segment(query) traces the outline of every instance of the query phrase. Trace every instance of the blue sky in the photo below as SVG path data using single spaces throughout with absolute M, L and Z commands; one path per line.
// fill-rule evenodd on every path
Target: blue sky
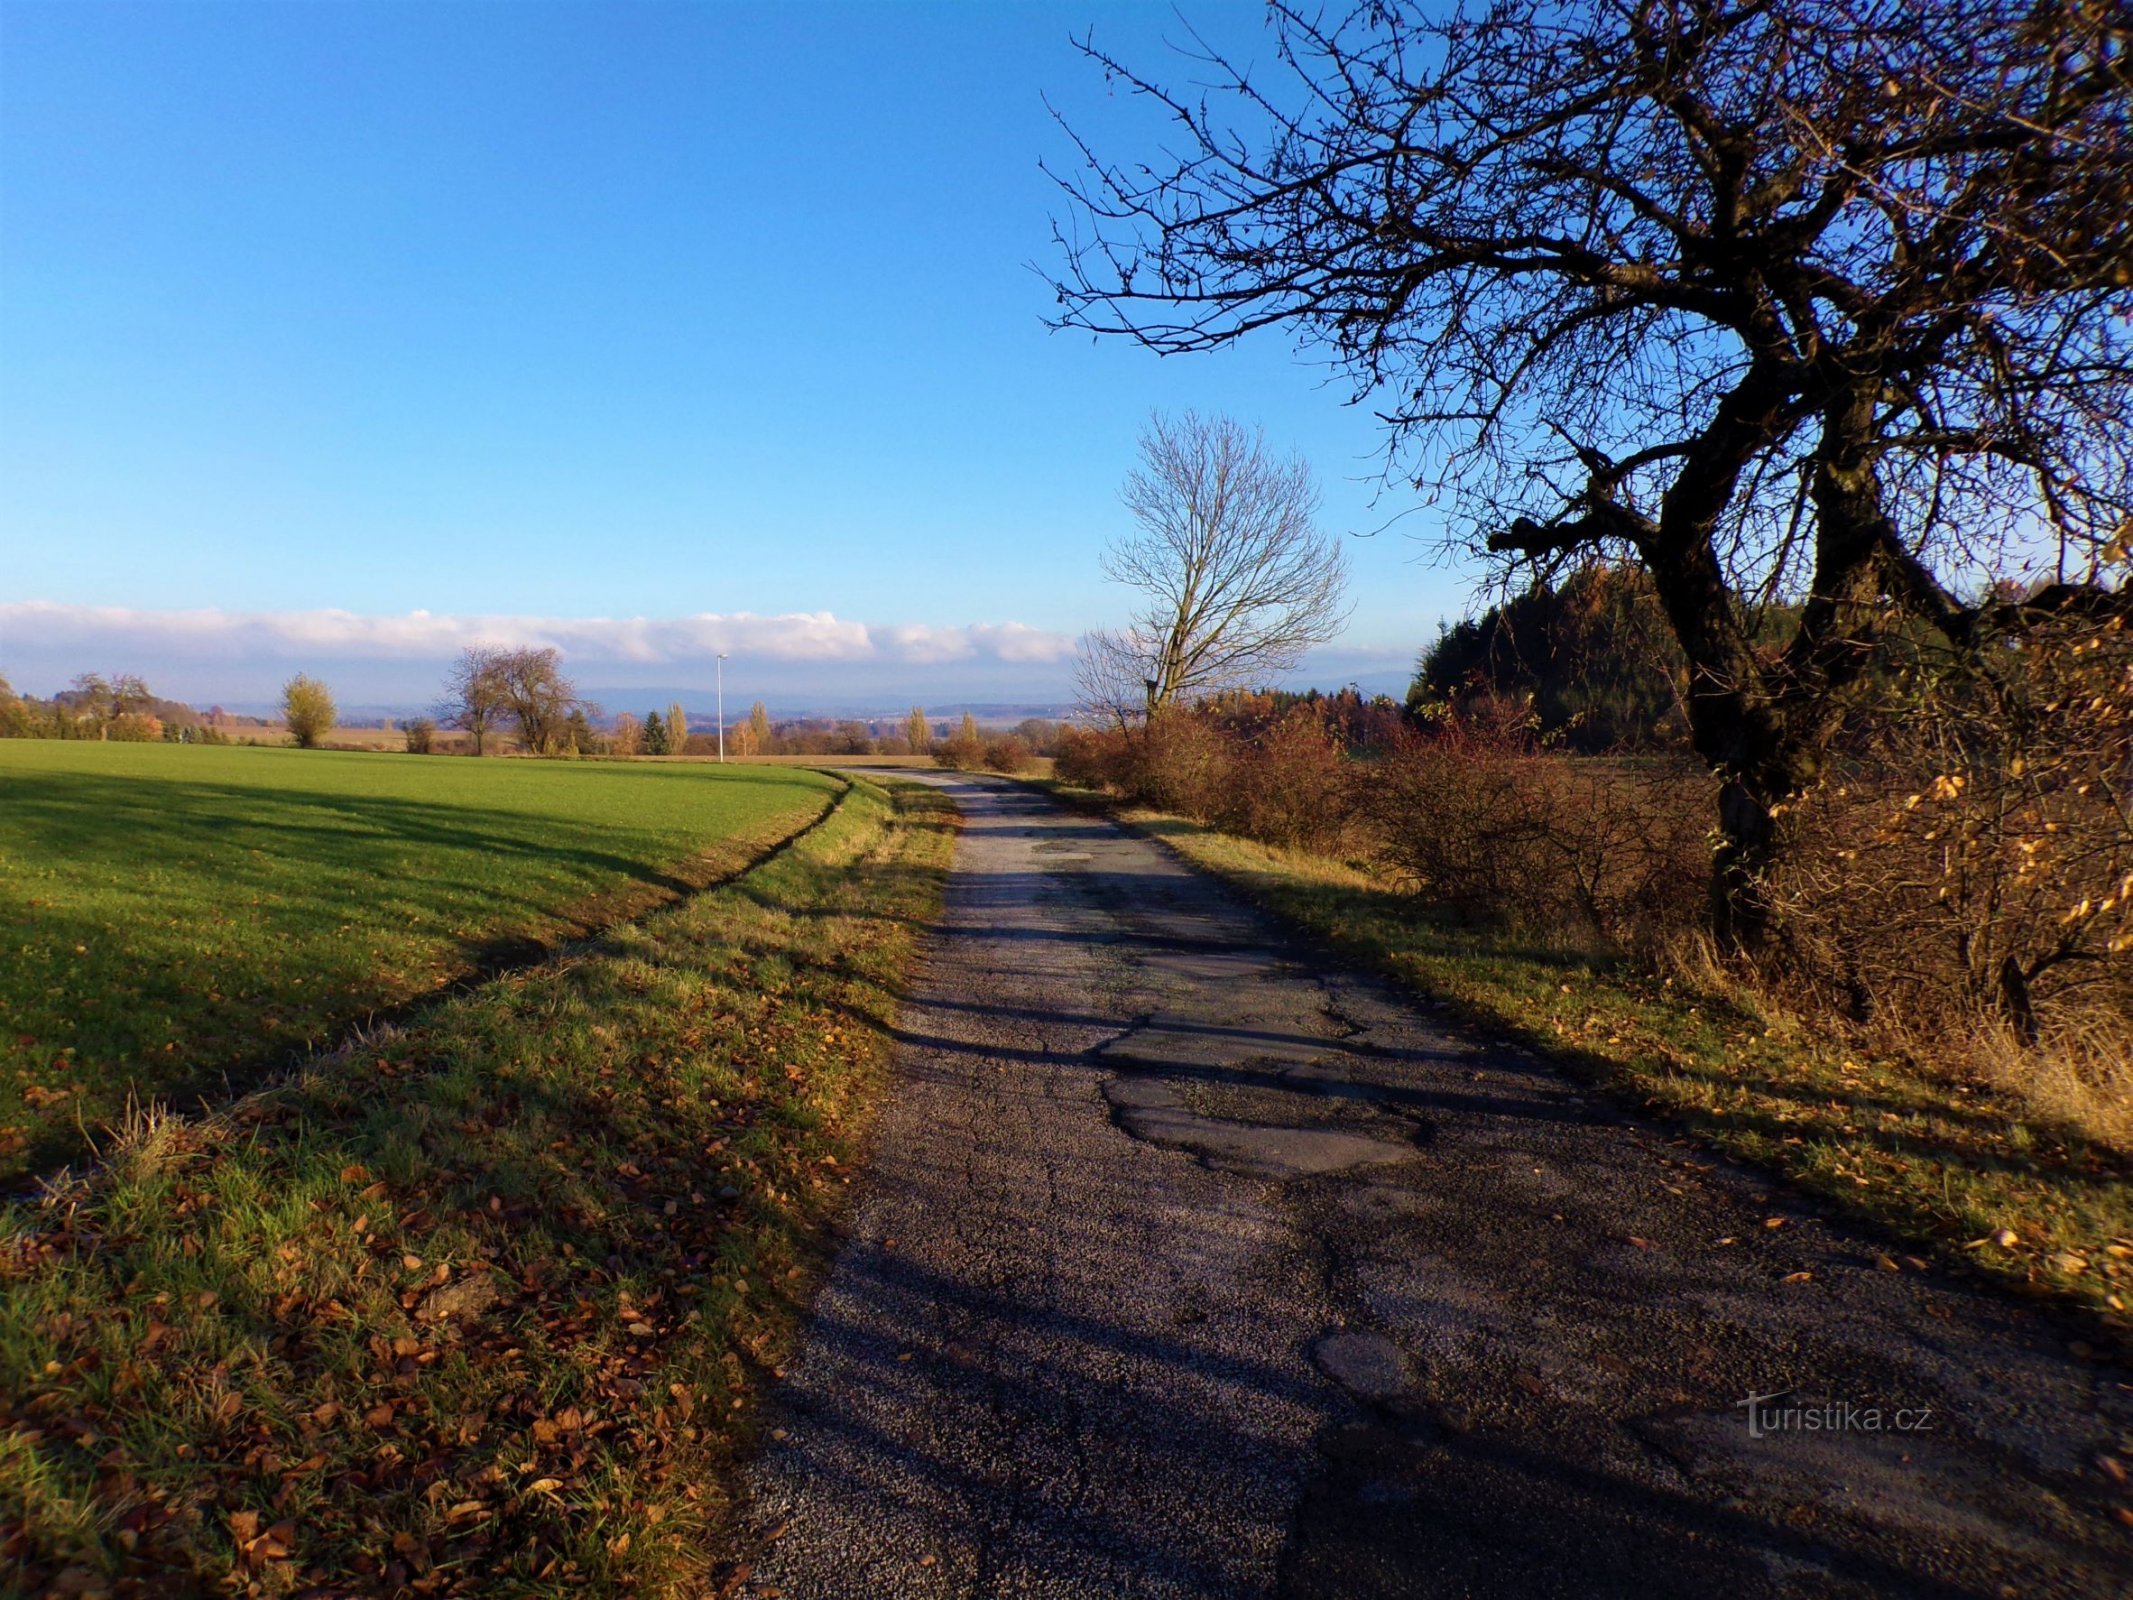
M 1136 61 L 1158 61 L 1179 20 L 1157 7 L 442 3 L 0 3 L 0 673 L 45 690 L 84 668 L 143 670 L 173 693 L 234 700 L 262 695 L 298 664 L 331 671 L 348 699 L 391 700 L 427 692 L 440 651 L 469 629 L 559 639 L 589 683 L 708 684 L 710 648 L 730 644 L 729 681 L 779 699 L 1030 698 L 1065 692 L 1059 641 L 1119 617 L 1125 597 L 1100 581 L 1097 552 L 1123 524 L 1116 489 L 1150 408 L 1229 411 L 1318 469 L 1329 530 L 1364 534 L 1411 508 L 1376 484 L 1376 425 L 1277 339 L 1218 356 L 1167 359 L 1044 329 L 1050 217 L 1061 205 L 1038 160 L 1072 163 L 1046 97 L 1105 149 L 1146 153 L 1161 131 L 1069 47 L 1085 27 Z M 1463 572 L 1432 563 L 1427 512 L 1351 544 L 1358 604 L 1348 635 L 1312 666 L 1320 682 L 1394 674 L 1470 592 Z M 1271 56 L 1257 6 L 1184 7 L 1186 19 L 1247 55 Z M 750 622 L 623 627 L 706 615 Z

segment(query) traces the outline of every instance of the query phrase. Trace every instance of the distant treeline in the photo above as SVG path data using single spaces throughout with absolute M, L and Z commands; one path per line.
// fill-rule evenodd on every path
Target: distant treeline
M 186 704 L 155 695 L 140 677 L 122 673 L 108 678 L 95 673 L 78 676 L 71 687 L 45 699 L 16 693 L 5 678 L 0 678 L 0 738 L 27 738 L 223 744 L 249 730 L 269 726 L 261 719 L 234 716 L 217 706 L 204 713 Z
M 400 722 L 407 749 L 420 754 L 446 753 L 443 729 L 459 734 L 461 752 L 533 753 L 562 756 L 715 755 L 720 747 L 717 725 L 692 724 L 680 706 L 610 714 L 578 695 L 553 650 L 510 652 L 469 650 L 458 664 L 433 712 Z M 49 698 L 20 694 L 0 676 L 0 738 L 225 744 L 279 738 L 294 725 L 282 720 L 232 713 L 217 705 L 204 710 L 155 694 L 139 675 L 89 673 Z M 758 754 L 812 756 L 931 755 L 939 744 L 964 735 L 962 723 L 929 719 L 920 707 L 894 719 L 773 718 L 758 701 L 747 716 L 726 728 L 725 752 L 736 759 Z M 1029 754 L 1053 755 L 1064 723 L 1036 717 L 982 728 L 985 740 L 1015 739 Z M 329 697 L 321 703 L 308 743 L 324 743 L 333 730 L 335 715 Z M 344 748 L 382 749 L 374 738 Z

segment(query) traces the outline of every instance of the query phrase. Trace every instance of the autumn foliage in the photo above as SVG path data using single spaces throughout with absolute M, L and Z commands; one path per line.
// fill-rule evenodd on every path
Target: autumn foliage
M 2133 641 L 2122 619 L 2047 618 L 2005 639 L 1992 676 L 1981 683 L 1945 674 L 1930 657 L 1910 664 L 1849 760 L 1786 819 L 1789 847 L 1776 883 L 1795 968 L 1858 1018 L 1915 1028 L 1963 1011 L 1996 1020 L 2032 1045 L 2058 1024 L 2133 1017 Z

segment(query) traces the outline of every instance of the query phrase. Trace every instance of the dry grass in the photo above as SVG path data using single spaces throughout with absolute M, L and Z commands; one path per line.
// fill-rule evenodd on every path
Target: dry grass
M 2071 1129 L 2122 1154 L 2133 1155 L 2133 1057 L 2128 1057 L 2126 1019 L 2114 1013 L 2061 1016 L 2033 1046 L 2021 1043 L 1997 1015 L 1984 1014 L 1961 1040 L 1963 1066 L 2024 1106 L 2030 1119 L 2042 1125 Z M 1911 1046 L 1911 1053 L 1923 1055 L 1934 1049 L 1931 1043 Z

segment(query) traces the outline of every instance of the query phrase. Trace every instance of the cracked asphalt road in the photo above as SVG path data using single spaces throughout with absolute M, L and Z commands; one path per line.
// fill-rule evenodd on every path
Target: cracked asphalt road
M 945 910 L 902 1020 L 902 1055 L 850 1231 L 775 1403 L 777 1435 L 749 1478 L 754 1592 L 810 1600 L 865 1596 L 1929 1595 L 2119 1595 L 2133 1591 L 2129 1539 L 2096 1456 L 2133 1447 L 2133 1394 L 2124 1371 L 2077 1359 L 2049 1316 L 1933 1273 L 1878 1268 L 1876 1247 L 1581 1092 L 1567 1079 L 1305 949 L 1155 843 L 1011 785 L 943 777 L 967 817 Z

